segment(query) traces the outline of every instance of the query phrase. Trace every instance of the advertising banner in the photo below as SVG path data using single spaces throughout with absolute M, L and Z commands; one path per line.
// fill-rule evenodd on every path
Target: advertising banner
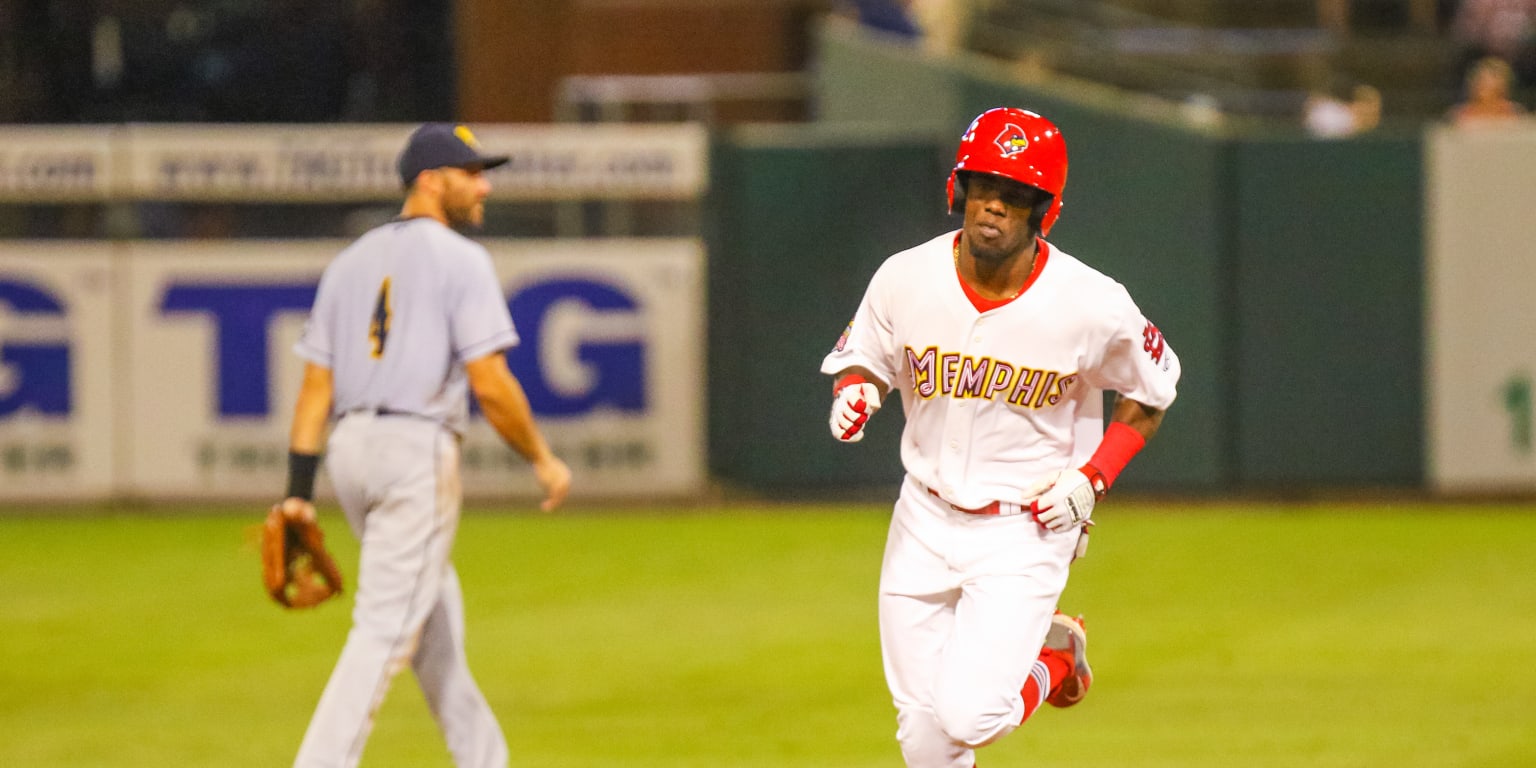
M 1536 253 L 1527 216 L 1536 194 L 1536 130 L 1526 128 L 1454 129 L 1445 126 L 1432 132 L 1427 147 L 1427 288 L 1426 361 L 1428 472 L 1431 485 L 1439 491 L 1480 494 L 1536 492 L 1536 443 L 1533 439 L 1533 388 L 1536 384 L 1536 343 L 1528 332 L 1536 326 L 1536 305 L 1530 298 L 1536 282 Z
M 398 201 L 402 188 L 395 161 L 415 125 L 248 125 L 160 124 L 94 128 L 0 128 L 0 200 L 22 203 L 120 199 L 208 202 L 315 202 Z M 484 153 L 509 155 L 509 163 L 486 172 L 493 185 L 492 199 L 515 201 L 605 200 L 686 200 L 699 198 L 707 184 L 707 131 L 700 124 L 489 125 L 473 126 Z
M 128 335 L 113 323 L 114 289 L 112 246 L 100 242 L 0 242 L 0 499 L 13 500 L 104 497 L 112 493 L 117 476 L 116 419 L 121 380 L 115 374 Z
M 573 495 L 619 498 L 691 494 L 701 489 L 704 478 L 704 280 L 702 244 L 692 240 L 568 240 L 488 242 L 498 273 L 507 285 L 511 311 L 522 342 L 508 354 L 510 367 L 522 385 L 553 449 L 570 465 L 575 476 Z M 464 443 L 466 493 L 491 495 L 534 487 L 530 470 L 479 418 Z
M 125 258 L 126 290 L 120 319 L 128 331 L 127 355 L 117 371 L 131 396 L 123 407 L 127 449 L 120 492 L 134 497 L 260 497 L 281 493 L 286 475 L 287 437 L 303 363 L 289 351 L 299 336 L 325 265 L 345 243 L 341 241 L 273 241 L 213 242 L 133 242 Z
M 0 502 L 38 498 L 271 498 L 284 488 L 288 431 L 304 362 L 290 351 L 301 333 L 323 269 L 345 241 L 137 241 L 117 246 L 0 243 Z M 486 240 L 523 342 L 507 355 L 549 442 L 574 470 L 573 498 L 639 498 L 696 493 L 704 481 L 703 250 L 698 240 Z M 476 415 L 464 442 L 465 488 L 469 497 L 532 498 L 539 492 L 525 463 Z M 323 471 L 318 494 L 330 494 Z
M 114 188 L 114 130 L 109 128 L 53 126 L 35 127 L 7 126 L 0 130 L 0 200 L 13 200 L 26 203 L 47 203 L 106 199 Z

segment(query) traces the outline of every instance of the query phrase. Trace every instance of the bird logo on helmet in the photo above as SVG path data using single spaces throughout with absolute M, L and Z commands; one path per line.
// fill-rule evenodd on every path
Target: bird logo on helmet
M 975 118 L 962 136 L 956 155 L 956 163 L 948 179 L 947 190 L 951 213 L 958 213 L 964 210 L 965 190 L 962 173 L 985 173 L 1000 176 L 1041 190 L 1052 197 L 1048 208 L 1038 216 L 1040 235 L 1046 235 L 1059 216 L 1068 167 L 1066 145 L 1060 131 L 1054 123 L 1036 113 L 1016 108 L 1000 107 L 988 110 Z
M 1026 150 L 1030 144 L 1022 129 L 1010 122 L 1004 128 L 1002 132 L 998 134 L 994 142 L 999 148 L 1003 156 L 1007 157 Z

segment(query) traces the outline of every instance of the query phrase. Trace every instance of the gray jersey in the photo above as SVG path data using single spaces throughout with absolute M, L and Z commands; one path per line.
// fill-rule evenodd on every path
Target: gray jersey
M 368 232 L 339 254 L 324 272 L 307 326 L 294 349 L 299 356 L 334 372 L 333 414 L 340 415 L 360 409 L 418 415 L 438 422 L 461 435 L 467 424 L 468 384 L 463 364 L 519 343 L 506 302 L 487 250 L 430 217 L 391 222 Z

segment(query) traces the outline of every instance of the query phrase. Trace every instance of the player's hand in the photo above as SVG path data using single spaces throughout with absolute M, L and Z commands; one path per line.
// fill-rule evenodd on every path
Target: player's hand
M 293 520 L 312 523 L 317 520 L 316 509 L 311 501 L 297 497 L 288 497 L 273 507 L 279 509 L 286 518 Z
M 1088 477 L 1080 470 L 1073 469 L 1060 472 L 1028 489 L 1032 491 L 1049 484 L 1030 504 L 1030 511 L 1037 523 L 1056 533 L 1068 531 L 1088 523 L 1096 500 L 1096 494 Z
M 562 504 L 569 492 L 571 481 L 571 471 L 563 461 L 552 454 L 532 464 L 536 480 L 545 493 L 546 497 L 539 507 L 546 512 L 553 511 Z
M 861 383 L 850 383 L 838 390 L 832 405 L 829 423 L 833 436 L 841 442 L 858 442 L 864 438 L 863 428 L 868 420 L 880 407 L 880 397 L 878 389 L 873 383 L 863 382 Z

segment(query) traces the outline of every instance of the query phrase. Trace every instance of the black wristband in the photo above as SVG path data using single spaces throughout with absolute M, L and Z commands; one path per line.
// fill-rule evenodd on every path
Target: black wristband
M 296 497 L 308 501 L 312 501 L 314 484 L 320 457 L 315 454 L 306 454 L 290 451 L 288 455 L 288 484 L 287 497 Z

